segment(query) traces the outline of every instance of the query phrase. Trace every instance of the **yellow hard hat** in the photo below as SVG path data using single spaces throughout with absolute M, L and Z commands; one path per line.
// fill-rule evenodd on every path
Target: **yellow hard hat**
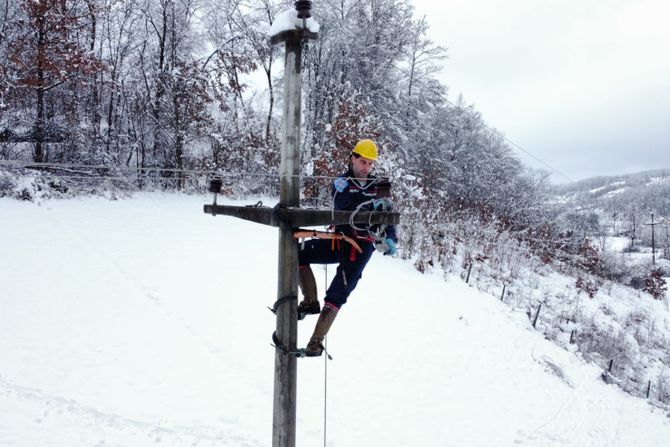
M 376 160 L 378 156 L 378 149 L 376 144 L 372 140 L 368 139 L 363 139 L 358 142 L 355 146 L 352 152 L 368 159 Z

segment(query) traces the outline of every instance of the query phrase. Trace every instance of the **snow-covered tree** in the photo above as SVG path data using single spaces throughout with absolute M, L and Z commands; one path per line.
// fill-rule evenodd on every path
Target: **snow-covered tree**
M 16 124 L 27 126 L 31 120 L 30 129 L 19 139 L 33 144 L 33 160 L 39 162 L 47 160 L 46 145 L 51 142 L 66 143 L 76 140 L 77 134 L 72 130 L 77 128 L 80 120 L 77 97 L 81 94 L 81 89 L 90 83 L 92 74 L 102 69 L 102 65 L 92 53 L 90 46 L 95 33 L 89 7 L 94 4 L 65 0 L 20 0 L 18 13 L 14 20 L 5 25 L 12 28 L 13 39 L 6 49 L 8 62 L 5 69 L 7 76 L 12 79 L 9 95 L 14 104 L 25 111 L 25 122 Z

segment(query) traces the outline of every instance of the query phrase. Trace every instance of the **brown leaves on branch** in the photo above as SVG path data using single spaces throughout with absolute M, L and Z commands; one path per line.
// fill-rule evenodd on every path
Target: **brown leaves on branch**
M 80 14 L 74 2 L 65 0 L 21 0 L 20 6 L 26 18 L 13 23 L 16 37 L 9 46 L 8 59 L 11 64 L 11 70 L 15 76 L 17 86 L 46 91 L 83 75 L 90 75 L 103 69 L 104 65 L 85 48 L 85 44 L 79 40 L 87 34 L 88 23 L 85 16 Z
M 660 300 L 665 296 L 667 291 L 667 287 L 666 280 L 663 278 L 661 268 L 653 268 L 649 273 L 647 277 L 645 278 L 644 283 L 643 291 L 644 291 L 652 295 L 655 299 Z

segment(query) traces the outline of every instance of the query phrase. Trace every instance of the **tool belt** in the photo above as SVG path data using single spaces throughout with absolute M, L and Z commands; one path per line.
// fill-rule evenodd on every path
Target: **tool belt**
M 311 238 L 328 239 L 332 240 L 332 245 L 331 247 L 333 251 L 341 249 L 341 241 L 344 241 L 350 244 L 351 248 L 349 259 L 351 262 L 355 261 L 358 253 L 364 252 L 356 240 L 374 244 L 374 236 L 368 235 L 363 236 L 359 235 L 355 232 L 352 238 L 342 233 L 337 233 L 322 231 L 303 229 L 298 229 L 293 231 L 293 238 L 296 239 Z

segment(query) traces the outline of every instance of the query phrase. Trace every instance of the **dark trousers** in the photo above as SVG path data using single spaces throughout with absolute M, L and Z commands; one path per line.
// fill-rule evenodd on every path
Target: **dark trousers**
M 312 239 L 299 246 L 299 266 L 303 268 L 313 264 L 330 264 L 339 263 L 336 273 L 326 293 L 324 301 L 339 309 L 346 302 L 348 297 L 355 288 L 362 275 L 363 271 L 375 249 L 372 242 L 357 241 L 364 252 L 359 253 L 348 243 L 344 241 L 336 241 L 334 251 L 332 240 Z M 352 256 L 352 249 L 355 254 Z

